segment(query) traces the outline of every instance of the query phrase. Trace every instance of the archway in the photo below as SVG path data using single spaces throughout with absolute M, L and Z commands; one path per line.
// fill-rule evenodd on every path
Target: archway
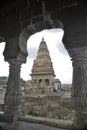
M 43 80 L 41 79 L 39 79 L 38 84 L 38 88 L 42 88 L 43 86 Z
M 19 80 L 20 76 L 20 68 L 21 64 L 26 62 L 27 54 L 28 56 L 27 47 L 27 41 L 30 36 L 35 33 L 45 29 L 59 28 L 63 29 L 63 23 L 58 20 L 57 19 L 53 20 L 50 18 L 46 21 L 40 21 L 34 24 L 29 25 L 29 26 L 22 31 L 19 37 L 19 48 L 20 50 L 18 54 L 16 59 L 14 58 L 15 59 L 10 59 L 9 62 L 11 65 L 10 72 L 11 70 L 8 82 L 8 86 L 7 91 L 5 98 L 6 107 L 5 112 L 6 118 L 9 118 L 9 120 L 14 120 L 15 118 L 15 120 L 20 116 L 22 115 L 20 115 L 21 107 L 20 109 L 21 103 L 20 88 L 20 84 Z M 11 111 L 13 111 L 13 110 L 14 108 L 15 113 Z M 18 112 L 19 114 L 16 113 Z M 8 112 L 9 110 L 9 114 Z M 14 98 L 11 98 L 12 97 Z
M 47 87 L 48 86 L 50 85 L 49 79 L 45 79 L 45 83 Z
M 75 88 L 76 88 L 74 92 L 76 92 L 74 96 L 76 96 L 77 98 L 77 108 L 81 107 L 82 104 L 83 108 L 87 108 L 87 104 L 86 100 L 87 94 L 87 76 L 86 71 L 87 73 L 86 69 L 87 71 L 86 63 L 87 65 L 86 60 L 87 58 L 86 53 L 87 55 L 86 49 L 87 51 L 86 42 L 86 36 L 85 34 L 85 38 L 83 34 L 82 37 L 81 35 L 82 33 L 80 32 L 86 32 L 86 22 L 82 19 L 78 19 L 81 18 L 85 17 L 85 15 L 83 16 L 83 13 L 86 14 L 84 13 L 85 9 L 84 10 L 82 5 L 79 11 L 77 9 L 79 8 L 75 7 L 77 8 L 72 8 L 72 7 L 71 5 L 71 10 L 69 15 L 65 15 L 65 19 L 63 16 L 65 22 L 66 28 L 65 28 L 67 32 L 65 36 L 68 40 L 69 35 L 71 38 L 70 40 L 69 38 L 68 43 L 67 45 L 71 46 L 71 45 L 74 41 L 75 45 L 74 43 L 70 51 L 69 46 L 68 49 L 73 61 L 75 62 L 73 64 L 74 68 L 74 72 L 77 72 L 73 74 L 75 75 L 74 76 L 76 75 L 76 77 L 74 77 L 74 83 Z M 31 26 L 31 30 L 30 28 L 28 34 L 27 31 L 28 31 L 26 28 L 20 36 L 19 42 L 20 50 L 19 54 L 18 55 L 17 59 L 23 61 L 21 62 L 26 62 L 27 51 L 26 50 L 26 44 L 25 46 L 27 37 L 26 35 L 29 34 L 28 36 L 34 33 L 35 31 L 39 31 L 39 29 L 36 30 L 36 26 L 34 29 L 34 25 L 32 28 Z M 78 13 L 76 13 L 76 14 L 75 16 L 73 12 L 74 19 L 70 18 L 73 16 L 69 17 L 67 16 L 70 16 L 73 11 L 73 9 L 77 12 L 82 11 L 81 12 L 81 13 L 82 14 L 77 16 Z M 55 26 L 55 25 L 52 21 L 48 20 L 50 22 L 47 22 L 47 28 L 51 28 Z M 74 27 L 74 24 L 72 27 L 72 21 L 74 21 L 75 19 L 76 23 Z M 84 29 L 79 29 L 84 22 L 84 28 L 82 27 Z M 71 24 L 71 26 L 68 26 L 69 21 Z M 81 73 L 80 72 L 78 76 L 77 73 L 79 72 L 79 68 Z M 80 85 L 81 92 L 79 91 L 79 87 Z M 23 42 L 21 37 L 21 36 L 23 37 Z M 73 29 L 74 31 L 74 32 L 70 30 Z M 43 27 L 42 26 L 41 24 L 41 27 L 42 28 L 45 28 Z M 81 34 L 77 36 L 76 34 Z M 72 39 L 74 40 L 73 41 L 71 44 Z M 81 94 L 81 96 L 79 99 L 78 97 L 80 96 Z M 68 10 L 67 11 L 65 14 L 67 14 Z M 80 22 L 80 23 L 78 22 L 79 20 Z M 80 83 L 77 82 L 80 81 Z M 82 40 L 85 39 L 84 41 Z M 84 45 L 85 47 L 82 46 Z M 78 91 L 78 96 L 77 94 Z M 81 98 L 81 103 L 80 101 Z M 80 7 L 79 5 L 78 7 Z M 80 17 L 81 15 L 82 17 Z M 81 38 L 79 37 L 81 36 Z M 74 39 L 72 38 L 76 38 Z M 78 105 L 79 103 L 79 107 Z M 38 26 L 39 28 L 39 25 Z M 78 24 L 78 27 L 77 26 Z M 30 34 L 29 33 L 30 31 Z M 13 61 L 14 63 L 14 60 Z M 85 112 L 85 109 L 84 110 Z
M 46 21 L 40 21 L 34 24 L 29 25 L 28 27 L 24 29 L 20 35 L 19 39 L 19 43 L 20 51 L 18 55 L 18 57 L 22 57 L 23 56 L 25 60 L 23 61 L 26 62 L 26 58 L 28 54 L 27 51 L 27 44 L 26 44 L 29 37 L 37 32 L 39 32 L 45 29 L 59 28 L 63 29 L 63 25 L 62 22 L 56 19 L 57 20 L 53 20 L 50 18 Z
M 36 27 L 37 23 L 36 25 L 32 25 L 28 26 L 29 27 L 25 29 L 23 33 L 22 31 L 22 35 L 25 36 L 26 36 L 25 45 L 23 42 L 22 45 L 20 43 L 21 48 L 22 46 L 26 46 L 24 47 L 27 48 L 26 45 L 27 47 L 26 42 L 28 38 L 28 36 L 32 36 L 31 35 L 36 33 L 37 31 L 38 33 L 38 28 L 39 28 L 40 24 L 39 26 L 40 23 L 38 23 L 38 27 L 37 29 L 35 29 L 37 26 Z M 43 29 L 47 29 L 49 28 L 44 28 L 46 27 L 39 29 L 41 32 Z M 27 50 L 26 48 L 25 51 L 28 56 Z M 55 28 L 60 28 L 56 26 L 55 26 Z M 22 40 L 21 40 L 22 42 L 24 41 Z M 21 51 L 20 53 L 22 54 Z M 42 23 L 44 23 L 43 21 Z M 50 29 L 52 29 L 51 27 Z M 45 26 L 45 25 L 44 24 L 44 26 Z M 22 39 L 22 36 L 21 37 Z

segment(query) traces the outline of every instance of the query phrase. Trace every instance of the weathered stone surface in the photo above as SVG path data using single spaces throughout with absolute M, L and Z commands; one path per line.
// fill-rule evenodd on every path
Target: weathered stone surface
M 29 117 L 27 120 L 22 118 L 24 121 L 17 121 L 13 123 L 10 123 L 10 124 L 6 122 L 0 122 L 0 129 L 3 130 L 66 130 L 62 128 L 58 128 L 56 125 L 56 127 L 49 124 L 52 124 L 52 120 L 50 123 L 49 122 L 47 126 L 46 123 L 39 124 L 38 122 L 36 123 L 37 122 L 33 123 L 30 123 L 29 119 L 30 121 Z M 67 123 L 64 125 L 68 127 L 67 124 Z M 62 124 L 59 126 L 62 126 L 63 122 Z M 60 125 L 60 122 L 59 123 Z
M 54 130 L 57 126 L 57 129 L 61 129 L 60 130 L 64 128 L 65 130 L 66 128 L 66 130 L 71 128 L 72 124 L 72 121 L 68 120 L 64 120 L 56 119 L 48 118 L 38 117 L 27 115 L 25 117 L 21 117 L 21 119 L 20 120 L 28 122 L 36 123 L 43 124 L 50 126 L 56 127 L 52 129 Z
M 23 97 L 24 102 L 22 106 L 22 111 L 23 115 L 27 115 L 25 114 L 36 116 L 40 116 L 56 119 L 64 119 L 64 120 L 68 119 L 73 120 L 74 116 L 73 114 L 72 107 L 67 107 L 67 104 L 66 107 L 59 102 L 61 102 L 60 99 L 56 100 L 58 99 L 53 100 L 55 99 L 48 100 L 47 96 L 41 96 L 43 97 L 38 96 L 40 97 L 35 97 L 31 96 L 30 98 L 29 96 L 24 98 Z
M 49 11 L 52 17 L 51 19 L 46 19 L 48 20 L 44 22 L 43 15 L 42 16 L 39 14 L 43 14 L 41 1 L 35 1 L 37 0 L 29 1 L 31 2 L 25 0 L 21 1 L 16 0 L 13 2 L 12 0 L 6 1 L 8 0 L 6 0 L 0 1 L 0 41 L 4 41 L 2 40 L 4 39 L 11 42 L 10 38 L 11 39 L 15 38 L 20 36 L 18 45 L 14 43 L 13 42 L 14 47 L 11 44 L 11 49 L 15 49 L 13 48 L 17 46 L 17 50 L 10 53 L 8 52 L 6 53 L 6 57 L 11 57 L 16 55 L 20 56 L 25 59 L 24 61 L 25 63 L 27 55 L 26 46 L 26 42 L 28 37 L 35 33 L 44 29 L 58 28 L 58 27 L 62 28 L 63 27 L 61 23 L 56 20 L 56 22 L 54 22 L 57 18 L 61 20 L 64 26 L 64 36 L 63 40 L 64 44 L 67 49 L 72 49 L 70 53 L 71 57 L 73 57 L 73 94 L 75 106 L 75 109 L 79 110 L 78 113 L 82 119 L 86 119 L 87 121 L 86 111 L 87 113 L 87 79 L 87 53 L 86 51 L 87 47 L 84 51 L 83 47 L 85 48 L 87 45 L 87 4 L 86 0 L 68 0 L 66 1 L 62 0 L 52 1 L 48 0 L 44 2 L 46 2 L 46 10 Z M 15 104 L 17 98 L 16 98 L 15 94 L 16 94 L 14 90 L 14 95 L 12 99 L 15 102 L 11 103 L 12 92 L 13 94 L 12 87 L 11 89 L 10 93 L 8 91 L 7 99 L 5 99 L 5 104 L 9 104 L 12 103 L 12 105 Z M 11 81 L 11 85 L 8 86 L 11 86 L 18 87 L 17 82 L 14 83 L 14 82 L 10 75 L 9 80 Z M 30 24 L 34 24 L 33 27 L 29 26 Z M 12 78 L 14 73 L 15 72 L 12 72 Z M 10 51 L 10 48 L 6 49 Z M 8 95 L 11 93 L 11 97 Z M 10 99 L 10 103 L 9 103 L 8 99 Z M 13 82 L 15 85 L 12 84 L 12 80 Z M 42 17 L 37 17 L 40 15 Z M 20 50 L 19 54 L 17 51 L 19 51 Z M 18 97 L 19 96 L 20 98 L 20 95 L 16 96 Z M 82 49 L 80 48 L 78 47 L 82 47 Z M 6 46 L 9 47 L 9 45 Z M 23 37 L 23 42 L 22 40 Z M 80 89 L 81 91 L 78 90 Z
M 9 76 L 8 80 L 7 87 L 4 100 L 5 104 L 4 116 L 6 120 L 11 121 L 15 120 L 19 118 L 21 113 L 21 93 L 20 78 L 20 68 L 21 62 L 16 59 L 9 59 L 9 61 L 8 61 L 10 65 L 9 72 Z
M 3 55 L 4 55 L 5 60 L 13 58 L 17 58 L 17 56 L 19 52 L 19 37 L 14 37 L 14 38 L 6 40 L 6 44 Z
M 53 89 L 54 82 L 54 78 L 55 76 L 52 62 L 50 56 L 48 48 L 46 42 L 45 43 L 44 38 L 42 38 L 42 41 L 40 43 L 36 58 L 34 61 L 31 74 L 32 79 L 32 83 L 30 87 L 30 88 L 32 92 L 32 93 L 36 93 L 40 94 L 38 93 L 42 94 L 51 92 L 52 87 Z
M 86 47 L 78 48 L 69 49 L 68 51 L 72 59 L 73 69 L 73 80 L 72 93 L 72 97 L 74 101 L 74 108 L 76 111 L 76 122 L 74 120 L 74 124 L 76 123 L 77 127 L 84 127 L 86 125 L 87 127 L 87 45 Z

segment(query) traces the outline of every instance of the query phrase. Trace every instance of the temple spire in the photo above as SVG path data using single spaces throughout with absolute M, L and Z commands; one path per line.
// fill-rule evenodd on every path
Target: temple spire
M 44 37 L 42 37 L 42 42 L 44 42 Z
M 41 89 L 45 91 L 43 92 L 47 92 L 47 91 L 51 92 L 51 88 L 53 88 L 54 77 L 55 77 L 53 66 L 50 56 L 48 48 L 46 42 L 44 41 L 44 37 L 42 37 L 42 41 L 40 43 L 37 54 L 36 59 L 35 59 L 33 64 L 31 76 L 32 76 L 32 81 L 36 83 L 36 84 L 33 85 L 33 89 L 35 86 L 35 88 L 39 93 L 39 87 L 41 92 Z

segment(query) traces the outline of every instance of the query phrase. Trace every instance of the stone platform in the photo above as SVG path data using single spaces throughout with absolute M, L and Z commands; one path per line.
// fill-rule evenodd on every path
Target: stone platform
M 30 123 L 22 121 L 17 121 L 15 122 L 11 124 L 10 124 L 6 122 L 0 122 L 0 130 L 65 130 L 60 128 L 54 127 L 53 127 L 41 124 L 35 123 Z
M 39 117 L 27 115 L 25 117 L 21 117 L 21 119 L 19 120 L 27 122 L 36 123 L 47 125 L 51 127 L 55 127 L 55 128 L 58 127 L 56 128 L 67 129 L 71 129 L 72 123 L 72 121 L 70 120 L 68 120 L 57 119 L 47 118 Z M 56 129 L 52 129 L 54 130 Z

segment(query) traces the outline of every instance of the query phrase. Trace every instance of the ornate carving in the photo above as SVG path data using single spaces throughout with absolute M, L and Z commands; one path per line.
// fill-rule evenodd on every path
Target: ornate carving
M 20 67 L 22 63 L 16 59 L 9 59 L 8 61 L 10 65 L 9 72 L 9 76 L 7 86 L 5 97 L 4 101 L 5 103 L 5 117 L 8 121 L 8 119 L 11 120 L 13 119 L 11 118 L 15 118 L 19 116 L 18 113 L 16 116 L 16 112 L 17 114 L 19 110 L 20 112 L 19 107 L 17 107 L 21 105 L 21 93 L 20 78 Z M 17 111 L 14 112 L 14 109 Z M 14 108 L 18 108 L 19 109 L 16 109 Z M 12 119 L 9 119 L 10 118 Z
M 70 49 L 68 50 L 69 54 L 71 57 L 73 68 L 73 77 L 72 92 L 72 97 L 74 100 L 74 107 L 76 111 L 78 116 L 77 117 L 76 123 L 78 123 L 79 120 L 87 120 L 87 45 L 86 47 L 76 48 Z M 81 121 L 79 124 L 80 126 Z
M 77 129 L 78 128 L 83 129 L 86 125 L 87 127 L 87 122 L 86 124 L 87 120 L 87 46 L 83 47 L 81 47 L 70 49 L 68 51 L 68 52 L 71 57 L 73 68 L 73 76 L 72 91 L 72 96 L 74 103 L 74 107 L 76 114 L 75 112 L 76 117 L 73 122 L 73 126 Z
M 37 81 L 36 87 L 38 88 L 38 82 L 40 87 L 39 88 L 40 90 L 43 86 L 44 89 L 44 91 L 47 86 L 45 82 L 45 79 L 48 79 L 50 83 L 49 84 L 49 88 L 53 87 L 53 85 L 51 81 L 52 80 L 54 80 L 54 75 L 55 77 L 54 72 L 54 71 L 51 60 L 47 46 L 45 41 L 44 40 L 43 38 L 42 40 L 39 47 L 37 55 L 36 60 L 34 60 L 33 69 L 32 67 L 32 72 L 31 77 L 32 75 L 32 81 L 35 77 Z M 39 79 L 41 79 L 39 80 L 43 82 L 39 82 L 38 78 Z
M 21 62 L 19 61 L 16 60 L 18 59 L 11 59 L 8 61 L 10 65 L 9 72 L 9 76 L 7 86 L 5 97 L 5 105 L 15 105 L 20 104 L 20 68 Z

